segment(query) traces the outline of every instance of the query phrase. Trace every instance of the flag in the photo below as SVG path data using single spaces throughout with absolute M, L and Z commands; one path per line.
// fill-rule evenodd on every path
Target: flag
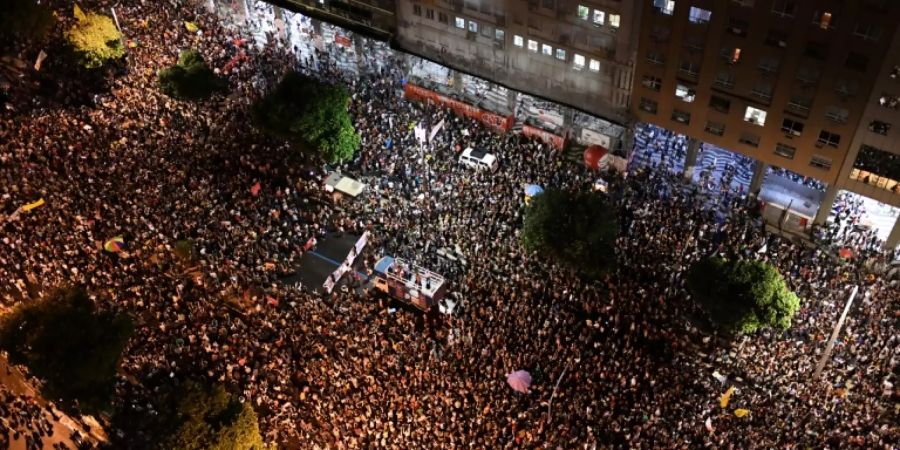
M 42 49 L 39 54 L 34 65 L 35 72 L 36 71 L 40 71 L 43 62 L 48 56 L 48 54 Z
M 736 417 L 741 418 L 747 415 L 750 411 L 746 409 L 739 409 L 741 408 L 733 410 Z
M 195 23 L 187 21 L 186 22 L 185 20 L 184 25 L 187 30 L 192 33 L 196 33 L 199 29 Z
M 104 250 L 109 252 L 116 253 L 121 252 L 124 248 L 124 238 L 121 236 L 116 236 L 111 239 L 107 240 L 104 244 Z
M 22 206 L 22 211 L 29 211 L 45 204 L 45 202 L 43 198 L 40 199 L 34 202 L 26 204 Z
M 720 398 L 720 405 L 722 408 L 726 408 L 734 391 L 734 387 L 729 387 L 726 391 Z
M 262 183 L 258 182 L 252 186 L 250 190 L 252 195 L 255 197 L 256 196 L 258 196 L 259 192 L 261 189 L 261 184 Z

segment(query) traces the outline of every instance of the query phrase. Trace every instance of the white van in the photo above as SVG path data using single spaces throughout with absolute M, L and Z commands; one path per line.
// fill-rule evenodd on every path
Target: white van
M 487 169 L 495 173 L 499 166 L 497 159 L 494 155 L 482 150 L 478 150 L 468 147 L 461 154 L 459 158 L 459 162 L 464 165 L 477 169 Z

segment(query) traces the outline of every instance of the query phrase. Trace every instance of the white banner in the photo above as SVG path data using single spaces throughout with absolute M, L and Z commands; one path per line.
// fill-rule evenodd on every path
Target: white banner
M 428 138 L 428 141 L 431 142 L 433 141 L 437 133 L 443 128 L 444 124 L 444 119 L 442 119 L 438 124 L 433 127 Z
M 604 134 L 594 131 L 587 129 L 582 129 L 581 135 L 579 140 L 581 144 L 590 145 L 599 145 L 607 149 L 610 149 L 611 141 L 610 137 Z

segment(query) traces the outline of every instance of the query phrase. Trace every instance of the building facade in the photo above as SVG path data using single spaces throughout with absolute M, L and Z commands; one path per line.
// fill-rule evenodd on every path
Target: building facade
M 381 40 L 390 40 L 396 30 L 396 18 L 395 14 L 396 4 L 395 0 L 265 0 L 268 3 L 302 13 L 302 14 L 374 37 Z
M 459 71 L 490 80 L 514 90 L 568 105 L 619 123 L 627 122 L 637 40 L 640 2 L 612 0 L 397 0 L 397 31 L 393 39 L 397 47 Z
M 645 0 L 631 109 L 640 121 L 652 123 L 701 141 L 754 158 L 763 169 L 768 163 L 835 186 L 875 86 L 874 73 L 878 71 L 893 39 L 900 13 L 900 3 L 887 0 Z

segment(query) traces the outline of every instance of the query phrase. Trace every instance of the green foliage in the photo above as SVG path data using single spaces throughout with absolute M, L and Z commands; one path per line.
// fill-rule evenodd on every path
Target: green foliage
M 210 386 L 194 382 L 187 382 L 174 389 L 169 390 L 163 397 L 158 426 L 159 436 L 157 447 L 161 449 L 198 450 L 261 450 L 265 448 L 259 430 L 256 414 L 249 403 L 241 403 L 227 393 L 221 385 Z
M 353 125 L 348 109 L 350 98 L 349 92 L 343 87 L 327 85 L 293 72 L 286 75 L 274 90 L 254 104 L 252 112 L 254 124 L 262 130 L 272 135 L 314 148 L 323 159 L 331 163 L 338 163 L 350 160 L 360 145 L 360 139 Z
M 96 412 L 107 408 L 113 391 L 115 376 L 122 351 L 133 331 L 132 323 L 128 317 L 105 312 L 98 312 L 86 293 L 81 288 L 62 288 L 51 292 L 39 301 L 21 306 L 0 321 L 0 346 L 8 352 L 13 363 L 27 365 L 33 374 L 45 380 L 44 395 L 52 399 L 62 398 L 64 408 L 72 406 L 76 400 L 85 412 Z
M 0 7 L 0 34 L 13 38 L 28 39 L 41 39 L 46 36 L 56 21 L 52 11 L 45 2 L 41 4 L 36 3 L 35 0 L 5 0 Z
M 162 92 L 172 97 L 188 100 L 198 100 L 210 97 L 214 93 L 225 89 L 225 82 L 214 74 L 205 62 L 202 56 L 195 50 L 188 50 L 181 53 L 177 64 L 160 71 L 158 81 Z
M 75 9 L 76 24 L 66 33 L 67 39 L 74 48 L 83 65 L 88 68 L 95 68 L 100 67 L 108 61 L 118 59 L 124 56 L 125 52 L 121 40 L 121 35 L 115 25 L 112 18 L 108 16 L 94 13 L 84 13 L 76 4 Z
M 789 328 L 794 314 L 799 310 L 800 300 L 787 286 L 784 279 L 774 266 L 765 262 L 749 260 L 726 260 L 722 258 L 709 257 L 696 262 L 689 271 L 687 281 L 688 287 L 696 301 L 707 311 L 713 322 L 728 332 L 737 332 L 750 333 L 760 328 L 770 327 L 782 330 Z
M 549 189 L 532 199 L 531 203 L 527 208 L 521 238 L 524 246 L 527 250 L 548 256 L 560 263 L 591 277 L 598 277 L 608 272 L 615 264 L 615 242 L 618 232 L 618 224 L 615 212 L 602 194 L 594 192 L 582 192 L 576 193 L 552 189 Z

